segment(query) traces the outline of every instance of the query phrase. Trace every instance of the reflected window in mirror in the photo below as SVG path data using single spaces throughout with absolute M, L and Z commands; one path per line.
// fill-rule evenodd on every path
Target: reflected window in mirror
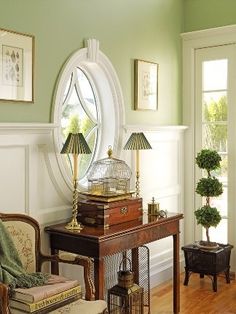
M 79 155 L 79 180 L 83 179 L 93 159 L 94 154 L 96 150 L 97 140 L 98 136 L 99 116 L 98 112 L 99 112 L 98 100 L 96 98 L 94 88 L 85 72 L 82 68 L 76 67 L 70 76 L 66 84 L 63 99 L 61 121 L 61 131 L 62 141 L 65 142 L 68 134 L 76 128 L 80 132 L 83 134 L 93 154 L 87 154 Z M 72 156 L 68 155 L 67 158 L 72 172 L 72 164 L 71 160 Z

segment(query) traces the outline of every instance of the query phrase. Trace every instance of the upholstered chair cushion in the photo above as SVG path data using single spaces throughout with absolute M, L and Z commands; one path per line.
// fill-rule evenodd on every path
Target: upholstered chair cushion
M 85 314 L 92 314 L 96 313 L 98 314 L 107 313 L 106 310 L 107 306 L 106 302 L 102 300 L 92 301 L 87 301 L 80 299 L 63 307 L 53 311 L 49 313 L 52 314 L 80 314 L 78 313 Z

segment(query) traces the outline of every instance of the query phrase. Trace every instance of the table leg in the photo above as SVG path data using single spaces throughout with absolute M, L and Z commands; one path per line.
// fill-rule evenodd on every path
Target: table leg
M 230 272 L 229 267 L 225 272 L 226 283 L 230 283 Z
M 185 274 L 184 285 L 187 286 L 189 281 L 190 274 L 190 270 L 189 272 L 188 269 L 185 268 Z
M 51 262 L 51 273 L 57 275 L 59 275 L 59 266 L 58 262 Z M 57 249 L 55 249 L 51 248 L 51 254 L 54 255 L 56 254 L 57 255 L 59 254 L 59 250 Z
M 174 314 L 176 314 L 180 312 L 180 279 L 179 260 L 179 233 L 173 235 L 173 310 Z
M 95 293 L 95 299 L 103 299 L 105 298 L 104 293 L 105 280 L 104 261 L 101 257 L 101 259 L 95 258 L 94 261 L 94 275 Z
M 139 285 L 139 257 L 138 248 L 134 248 L 133 250 L 132 248 L 132 269 L 134 273 L 134 282 Z
M 215 274 L 214 273 L 212 283 L 214 293 L 215 292 L 217 292 L 217 275 Z

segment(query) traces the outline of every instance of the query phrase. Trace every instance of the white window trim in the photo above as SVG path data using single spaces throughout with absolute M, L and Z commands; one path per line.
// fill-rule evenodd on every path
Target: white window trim
M 82 66 L 91 77 L 93 82 L 96 84 L 95 88 L 98 92 L 98 98 L 102 105 L 100 106 L 103 117 L 103 121 L 106 124 L 101 126 L 100 135 L 103 141 L 97 144 L 99 148 L 94 156 L 94 160 L 100 159 L 106 157 L 106 153 L 109 145 L 112 145 L 114 154 L 117 158 L 120 154 L 122 145 L 124 118 L 124 105 L 122 92 L 119 80 L 115 70 L 112 64 L 108 58 L 99 48 L 99 41 L 95 39 L 88 39 L 86 42 L 87 46 L 75 52 L 67 61 L 63 67 L 57 82 L 53 100 L 54 106 L 52 116 L 53 122 L 58 126 L 54 132 L 54 144 L 58 166 L 63 177 L 67 185 L 71 190 L 72 186 L 72 181 L 68 166 L 60 152 L 62 145 L 60 122 L 61 116 L 61 102 L 63 98 L 63 94 L 65 85 L 73 68 L 76 66 Z M 84 189 L 84 184 L 79 188 Z M 107 132 L 109 128 L 111 132 Z

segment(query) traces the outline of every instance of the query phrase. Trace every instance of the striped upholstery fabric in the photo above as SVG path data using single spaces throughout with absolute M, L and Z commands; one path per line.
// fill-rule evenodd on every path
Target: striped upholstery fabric
M 82 299 L 80 299 L 76 301 L 58 309 L 51 312 L 49 313 L 52 314 L 99 314 L 103 314 L 108 313 L 106 310 L 107 306 L 106 302 L 102 300 L 92 301 L 86 301 Z

